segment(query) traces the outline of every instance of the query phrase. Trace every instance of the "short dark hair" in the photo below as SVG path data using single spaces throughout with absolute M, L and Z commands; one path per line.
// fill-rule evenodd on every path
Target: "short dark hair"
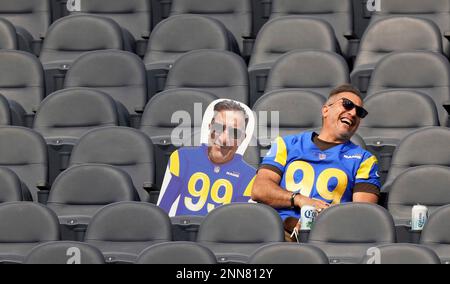
M 214 106 L 214 112 L 217 113 L 223 111 L 237 111 L 242 112 L 243 115 L 245 120 L 245 126 L 247 126 L 248 122 L 248 116 L 245 110 L 241 105 L 234 101 L 229 100 L 225 100 L 218 103 Z M 214 115 L 213 122 L 215 118 L 215 116 Z
M 357 96 L 362 99 L 362 96 L 360 90 L 350 84 L 344 84 L 335 88 L 331 91 L 328 99 L 330 99 L 336 95 L 341 93 L 345 93 L 346 92 L 355 94 Z

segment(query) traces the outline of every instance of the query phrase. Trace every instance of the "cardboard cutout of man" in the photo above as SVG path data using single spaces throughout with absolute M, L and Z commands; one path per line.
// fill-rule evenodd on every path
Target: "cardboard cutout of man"
M 247 164 L 243 159 L 243 155 L 253 134 L 255 120 L 250 109 L 240 103 L 229 100 L 217 100 L 210 105 L 205 113 L 203 123 L 201 145 L 197 147 L 183 147 L 173 153 L 170 158 L 159 199 L 157 204 L 172 217 L 185 215 L 196 216 L 205 216 L 214 209 L 222 205 L 234 202 L 249 202 L 251 198 L 251 192 L 256 173 L 256 169 Z

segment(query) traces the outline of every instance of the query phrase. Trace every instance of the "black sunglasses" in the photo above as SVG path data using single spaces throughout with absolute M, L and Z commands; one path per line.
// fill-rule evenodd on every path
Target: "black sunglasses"
M 364 109 L 364 108 L 354 104 L 351 100 L 344 98 L 342 98 L 342 106 L 348 111 L 352 111 L 350 110 L 356 109 L 356 114 L 359 118 L 364 119 L 368 114 L 367 110 Z M 334 102 L 334 103 L 327 105 L 330 106 L 331 106 L 338 102 Z
M 240 140 L 245 134 L 245 132 L 239 129 L 232 127 L 228 127 L 222 124 L 215 122 L 214 121 L 211 125 L 211 131 L 219 135 L 220 135 L 227 130 L 230 139 Z

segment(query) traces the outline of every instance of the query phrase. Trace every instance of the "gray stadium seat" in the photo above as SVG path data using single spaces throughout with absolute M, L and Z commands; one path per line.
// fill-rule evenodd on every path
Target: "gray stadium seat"
M 119 125 L 118 111 L 114 100 L 109 96 L 102 92 L 86 88 L 71 88 L 58 91 L 45 98 L 37 111 L 33 129 L 40 133 L 45 139 L 48 146 L 50 163 L 49 175 L 51 184 L 56 176 L 68 167 L 68 162 L 71 151 L 76 143 L 84 134 L 93 129 L 110 126 L 115 126 Z
M 382 60 L 377 65 L 372 75 L 367 96 L 368 97 L 377 92 L 388 90 L 415 90 L 429 95 L 435 102 L 438 112 L 441 126 L 450 126 L 450 118 L 443 106 L 445 102 L 450 101 L 450 65 L 447 59 L 443 55 L 432 52 L 420 51 L 414 51 L 410 52 L 401 52 L 392 54 L 386 57 Z
M 12 120 L 14 125 L 21 125 L 31 127 L 33 122 L 34 112 L 38 107 L 44 96 L 44 74 L 42 65 L 36 57 L 25 52 L 8 50 L 0 50 L 0 94 L 4 96 L 10 103 L 12 114 Z
M 413 244 L 393 244 L 389 245 L 384 245 L 375 248 L 379 250 L 380 256 L 380 263 L 372 263 L 371 256 L 366 256 L 362 262 L 362 264 L 440 264 L 439 257 L 430 249 L 426 247 Z
M 372 23 L 367 29 L 361 41 L 358 53 L 351 76 L 352 84 L 359 88 L 364 95 L 367 92 L 370 79 L 373 71 L 377 63 L 388 54 L 397 51 L 412 51 L 417 50 L 430 51 L 442 53 L 442 40 L 439 29 L 434 23 L 429 20 L 411 17 L 389 17 Z
M 84 164 L 85 165 L 73 166 L 60 174 L 53 184 L 47 204 L 47 207 L 53 210 L 58 216 L 62 229 L 62 239 L 69 239 L 82 241 L 83 234 L 93 215 L 104 206 L 110 204 L 123 201 L 137 201 L 138 197 L 132 181 L 129 175 L 121 169 L 111 166 L 106 165 Z
M 156 185 L 161 186 L 165 172 L 167 163 L 171 153 L 181 146 L 194 146 L 191 138 L 193 133 L 199 132 L 201 128 L 202 120 L 196 111 L 200 111 L 202 115 L 208 106 L 214 101 L 218 99 L 217 97 L 208 92 L 190 89 L 175 89 L 162 92 L 156 95 L 150 100 L 145 109 L 142 119 L 140 130 L 150 137 L 155 147 L 155 155 L 156 173 Z M 187 115 L 191 121 L 186 121 L 184 116 L 182 121 L 178 121 L 181 117 L 176 115 Z M 172 141 L 172 135 L 176 139 Z
M 276 243 L 274 244 L 267 245 L 257 250 L 250 258 L 248 263 L 253 265 L 284 264 L 329 264 L 328 259 L 325 253 L 319 249 L 313 246 L 305 244 L 300 245 L 296 243 Z
M 404 0 L 391 0 L 387 1 L 383 1 L 381 10 L 373 13 L 371 21 L 377 21 L 377 20 L 392 16 L 412 16 L 427 19 L 434 22 L 440 29 L 443 41 L 444 51 L 446 54 L 450 54 L 449 45 L 447 40 L 445 37 L 450 30 L 450 3 L 446 0 L 431 0 L 427 1 L 415 0 L 410 0 L 406 6 Z
M 236 40 L 243 55 L 249 55 L 251 51 L 251 44 L 247 46 L 247 40 L 253 35 L 252 9 L 251 0 L 176 0 L 172 0 L 171 12 L 171 16 L 183 14 L 196 14 L 213 18 L 222 22 L 233 35 Z
M 382 189 L 383 192 L 390 192 L 390 188 L 392 183 L 401 173 L 410 168 L 419 166 L 432 165 L 450 167 L 450 149 L 449 145 L 450 141 L 450 129 L 442 127 L 427 127 L 414 132 L 405 137 L 398 146 L 392 158 L 392 164 L 385 183 Z
M 327 0 L 272 0 L 272 6 L 271 19 L 283 16 L 295 15 L 312 17 L 324 20 L 332 26 L 335 32 L 336 37 L 339 42 L 342 51 L 348 58 L 352 52 L 349 41 L 355 37 L 353 34 L 353 9 L 352 0 L 335 0 L 331 1 Z
M 9 202 L 0 204 L 0 263 L 22 263 L 30 251 L 36 246 L 46 242 L 59 240 L 59 227 L 56 215 L 48 209 L 41 205 L 30 202 Z
M 103 255 L 97 248 L 85 243 L 65 241 L 58 241 L 52 242 L 45 243 L 34 248 L 27 256 L 23 264 L 79 264 L 83 265 L 92 264 L 103 264 L 105 263 Z
M 197 242 L 213 251 L 219 263 L 246 263 L 250 255 L 254 253 L 257 249 L 268 243 L 284 241 L 284 234 L 282 222 L 277 212 L 272 208 L 262 204 L 235 203 L 222 206 L 210 212 L 206 217 L 200 226 Z
M 31 194 L 34 201 L 38 202 L 38 188 L 48 188 L 48 162 L 47 151 L 45 141 L 37 132 L 26 128 L 18 127 L 0 127 L 0 167 L 5 167 L 14 171 L 18 176 Z
M 312 91 L 320 94 L 327 99 L 329 94 L 335 87 L 349 82 L 349 71 L 346 61 L 339 54 L 323 51 L 293 51 L 280 57 L 273 66 L 269 74 L 266 87 L 266 92 L 283 89 L 301 89 L 307 91 Z
M 90 163 L 93 164 L 106 164 L 119 167 L 130 175 L 142 201 L 151 201 L 156 203 L 159 192 L 153 192 L 154 176 L 154 153 L 153 146 L 150 139 L 143 133 L 135 129 L 122 127 L 106 127 L 98 129 L 92 130 L 83 136 L 78 142 L 73 149 L 70 161 L 70 166 Z M 144 188 L 144 185 L 147 190 L 151 191 L 150 195 Z
M 369 148 L 371 152 L 377 156 L 379 163 L 379 172 L 383 182 L 391 165 L 392 156 L 395 149 L 403 138 L 412 132 L 420 128 L 431 126 L 439 126 L 439 118 L 435 103 L 431 97 L 419 91 L 397 90 L 387 90 L 372 94 L 365 99 L 364 104 L 365 109 L 370 113 L 362 122 L 357 133 L 362 136 Z
M 148 248 L 140 254 L 135 264 L 216 264 L 216 259 L 213 253 L 208 249 L 198 244 L 191 242 L 169 242 L 165 243 L 157 244 Z
M 242 58 L 232 52 L 216 50 L 199 50 L 190 52 L 177 59 L 169 72 L 165 89 L 189 88 L 203 90 L 211 93 L 220 98 L 224 98 L 231 99 L 245 103 L 248 103 L 248 76 L 245 63 Z
M 14 50 L 18 49 L 18 41 L 17 39 L 15 27 L 8 21 L 6 19 L 0 18 L 0 50 L 3 49 L 10 50 Z
M 115 21 L 122 27 L 124 35 L 132 40 L 134 48 L 133 48 L 139 55 L 143 55 L 150 32 L 151 28 L 151 9 L 149 0 L 134 0 L 130 1 L 116 0 L 89 0 L 83 2 L 79 12 L 91 14 L 109 18 Z
M 167 18 L 170 16 L 170 12 L 171 8 L 172 0 L 151 0 L 152 16 L 153 27 L 155 27 L 158 23 Z
M 88 227 L 86 234 L 85 242 L 94 246 L 100 249 L 109 263 L 134 263 L 141 252 L 148 247 L 157 243 L 166 242 L 171 241 L 172 237 L 170 219 L 164 211 L 155 205 L 146 203 L 128 202 L 122 202 L 106 206 L 96 213 Z
M 121 28 L 117 23 L 110 19 L 92 15 L 78 14 L 61 18 L 51 25 L 45 38 L 40 56 L 40 59 L 43 64 L 46 75 L 46 92 L 49 94 L 63 87 L 64 79 L 66 73 L 72 63 L 84 53 L 97 50 L 114 49 L 124 50 L 126 45 L 124 41 Z
M 284 16 L 286 17 L 275 18 L 264 25 L 260 31 L 257 37 L 251 59 L 249 65 L 250 85 L 251 98 L 259 98 L 265 90 L 267 78 L 270 70 L 276 61 L 284 54 L 294 50 L 314 50 L 334 52 L 339 50 L 335 37 L 333 29 L 329 23 L 318 19 L 293 16 Z
M 450 238 L 449 240 L 450 232 L 449 230 L 450 226 L 450 205 L 442 207 L 436 211 L 429 218 L 421 235 L 420 244 L 426 246 L 434 251 L 438 255 L 441 260 L 441 263 L 450 264 Z
M 67 73 L 64 84 L 64 88 L 77 87 L 87 87 L 105 92 L 118 102 L 120 112 L 130 116 L 131 126 L 139 127 L 139 119 L 147 102 L 147 86 L 144 66 L 140 58 L 134 54 L 125 51 L 115 50 L 103 50 L 86 53 L 74 61 Z
M 2 95 L 0 93 L 0 125 L 3 126 L 11 125 L 11 112 L 8 100 Z
M 427 206 L 429 214 L 433 214 L 439 207 L 450 204 L 450 167 L 434 166 L 419 166 L 407 170 L 396 177 L 392 184 L 388 199 L 388 209 L 393 217 L 397 228 L 397 241 L 409 242 L 414 240 L 414 234 L 408 234 L 411 227 L 412 210 L 413 206 L 418 204 Z
M 318 216 L 310 233 L 308 243 L 318 247 L 324 251 L 332 264 L 351 263 L 359 263 L 369 248 L 385 244 L 395 243 L 395 232 L 394 223 L 388 211 L 380 206 L 372 204 L 356 203 L 348 203 L 331 207 Z
M 149 86 L 149 97 L 164 89 L 168 71 L 171 69 L 176 59 L 190 51 L 202 49 L 213 49 L 234 51 L 235 47 L 234 39 L 220 21 L 206 17 L 197 15 L 180 15 L 176 16 L 172 16 L 158 24 L 154 29 L 151 35 L 144 61 L 146 67 Z
M 1 186 L 0 191 L 0 204 L 2 203 L 20 201 L 32 201 L 31 196 L 28 190 L 22 184 L 18 176 L 11 170 L 7 168 L 0 167 L 0 182 Z
M 42 44 L 42 40 L 45 36 L 50 24 L 51 13 L 49 0 L 35 0 L 31 1 L 27 0 L 2 0 L 0 3 L 0 17 L 9 21 L 14 25 L 17 35 L 18 45 L 21 50 L 27 51 L 39 55 L 40 49 Z
M 298 89 L 291 89 L 287 90 L 280 90 L 267 93 L 256 102 L 253 109 L 256 113 L 258 124 L 258 141 L 261 151 L 262 158 L 269 149 L 273 140 L 277 137 L 295 134 L 314 128 L 318 128 L 322 126 L 322 108 L 326 100 L 321 94 L 315 92 Z

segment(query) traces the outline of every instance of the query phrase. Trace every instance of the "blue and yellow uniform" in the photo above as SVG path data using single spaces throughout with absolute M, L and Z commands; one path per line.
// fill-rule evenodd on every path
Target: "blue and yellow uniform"
M 360 183 L 371 184 L 380 189 L 377 158 L 369 152 L 354 144 L 350 141 L 344 144 L 340 144 L 325 151 L 320 150 L 313 142 L 314 132 L 306 132 L 300 134 L 277 138 L 262 163 L 262 167 L 272 168 L 282 176 L 280 186 L 291 192 L 299 192 L 303 195 L 312 198 L 322 200 L 331 204 L 337 204 L 351 202 L 355 185 Z M 300 210 L 280 209 L 279 213 L 283 220 L 289 217 L 300 218 Z
M 182 148 L 174 152 L 170 158 L 168 168 L 159 200 L 158 205 L 172 216 L 186 215 L 205 216 L 211 211 L 219 206 L 235 202 L 249 202 L 251 198 L 251 192 L 256 173 L 256 169 L 247 164 L 239 154 L 235 154 L 234 159 L 224 165 L 217 165 L 211 162 L 208 157 L 208 145 L 201 145 L 200 147 L 190 148 Z

